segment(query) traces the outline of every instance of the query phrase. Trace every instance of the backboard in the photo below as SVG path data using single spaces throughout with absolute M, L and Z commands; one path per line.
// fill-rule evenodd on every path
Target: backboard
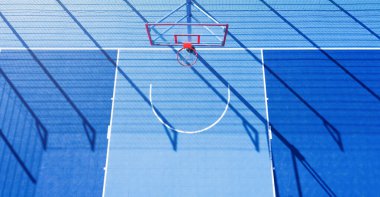
M 146 29 L 149 40 L 152 46 L 177 46 L 181 45 L 186 42 L 190 42 L 195 46 L 219 46 L 221 47 L 225 45 L 227 35 L 228 31 L 228 24 L 214 24 L 192 23 L 146 23 Z

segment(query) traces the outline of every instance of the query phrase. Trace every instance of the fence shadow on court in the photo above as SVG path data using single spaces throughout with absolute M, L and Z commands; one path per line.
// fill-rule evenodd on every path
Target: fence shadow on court
M 0 163 L 0 196 L 24 196 L 34 194 L 38 180 L 39 168 L 42 161 L 42 156 L 46 148 L 48 132 L 44 125 L 36 115 L 8 77 L 0 67 L 0 83 L 1 87 L 0 92 Z
M 8 85 L 13 91 L 23 105 L 28 111 L 35 121 L 35 123 L 42 145 L 43 149 L 46 150 L 47 146 L 48 137 L 48 133 L 47 129 L 29 105 L 25 100 L 24 98 L 17 89 L 16 87 L 5 73 L 1 67 L 0 69 L 0 73 L 3 78 L 4 78 L 5 82 L 4 81 L 4 86 Z M 2 91 L 5 91 L 5 87 L 3 87 Z
M 300 182 L 299 171 L 297 163 L 297 161 L 301 163 L 303 166 L 309 173 L 314 179 L 329 196 L 337 196 L 334 192 L 308 162 L 299 150 L 294 146 L 276 129 L 274 125 L 271 124 L 271 129 L 273 134 L 291 151 L 291 156 L 293 165 L 294 173 L 295 173 L 297 190 L 299 196 L 303 196 L 301 183 Z M 277 179 L 276 170 L 274 170 L 274 175 Z M 277 195 L 278 197 L 280 193 L 276 190 Z M 275 189 L 278 190 L 278 187 Z
M 380 36 L 370 28 L 362 22 L 357 18 L 354 16 L 348 11 L 341 6 L 333 0 L 327 0 L 329 1 L 335 6 L 343 12 L 353 20 L 365 29 L 374 36 L 378 39 L 380 40 Z
M 296 175 L 296 180 L 298 192 L 302 197 L 302 191 L 298 174 L 298 168 L 296 162 L 296 160 L 300 162 L 326 193 L 330 195 L 335 196 L 334 192 L 318 174 L 307 161 L 304 156 L 300 153 L 298 149 L 291 144 L 284 136 L 282 136 L 280 132 L 271 124 L 271 129 L 273 134 L 291 151 L 291 155 L 294 159 L 293 160 L 293 164 L 294 172 Z M 241 102 L 253 113 L 257 116 L 262 123 L 266 124 L 266 119 L 247 101 L 245 99 L 237 90 L 230 85 L 231 92 L 238 97 Z M 203 59 L 200 54 L 199 58 L 203 65 L 209 69 L 222 83 L 227 84 L 227 81 L 218 73 Z M 238 112 L 232 106 L 231 108 L 234 112 L 238 114 Z M 193 67 L 192 69 L 195 70 L 195 74 L 199 75 Z M 213 90 L 216 91 L 213 87 L 209 87 Z M 218 92 L 217 95 L 221 95 Z M 200 76 L 202 80 L 202 76 Z
M 296 177 L 297 189 L 301 197 L 302 195 L 302 191 L 298 174 L 298 169 L 295 160 L 299 161 L 312 176 L 326 193 L 330 195 L 335 196 L 334 192 L 318 174 L 307 161 L 303 155 L 299 151 L 296 147 L 295 147 L 275 128 L 273 124 L 271 124 L 270 127 L 273 134 L 291 151 L 291 155 L 294 159 L 293 166 Z M 266 119 L 247 101 L 246 101 L 244 97 L 231 86 L 230 85 L 231 92 L 233 92 L 239 99 L 251 112 L 257 116 L 262 123 L 266 124 Z M 206 67 L 223 83 L 227 83 L 227 81 L 218 73 L 203 59 L 201 55 L 199 57 L 201 63 Z M 278 188 L 276 186 L 276 191 Z M 209 88 L 213 89 L 212 87 Z M 275 192 L 278 193 L 278 191 Z M 276 175 L 275 171 L 274 172 Z
M 130 84 L 135 90 L 143 99 L 150 107 L 151 104 L 149 100 L 146 96 L 141 90 L 126 73 L 126 72 L 119 67 L 118 66 L 114 60 L 107 52 L 107 51 L 103 50 L 102 47 L 96 40 L 79 21 L 69 10 L 60 0 L 56 0 L 58 3 L 64 10 L 72 19 L 78 26 L 83 32 L 101 52 L 107 59 L 118 71 Z M 174 151 L 177 151 L 177 149 L 178 133 L 170 130 L 166 128 L 164 128 L 165 133 L 168 137 Z M 164 122 L 170 126 L 172 125 L 170 123 L 157 108 L 155 108 L 157 114 Z M 142 14 L 138 16 L 142 17 Z
M 229 109 L 233 111 L 241 120 L 242 121 L 242 125 L 244 128 L 251 141 L 254 146 L 255 150 L 259 152 L 260 151 L 259 142 L 259 137 L 258 132 L 254 127 L 254 126 L 250 124 L 249 120 L 246 119 L 233 104 L 229 103 Z M 216 88 L 212 86 L 210 82 L 199 72 L 197 70 L 195 67 L 191 67 L 192 71 L 213 91 L 221 100 L 227 104 L 227 100 Z M 238 97 L 242 98 L 242 96 L 236 91 L 234 87 L 225 80 L 223 79 L 222 83 L 227 87 L 229 87 L 232 93 L 236 95 Z M 207 64 L 207 66 L 212 67 L 201 57 L 199 57 L 203 59 L 201 61 L 204 65 Z M 243 102 L 248 102 L 244 100 Z
M 95 129 L 84 114 L 81 111 L 66 92 L 64 90 L 61 86 L 53 76 L 42 62 L 38 57 L 34 51 L 30 49 L 29 45 L 26 42 L 11 24 L 4 15 L 0 12 L 0 16 L 12 32 L 26 49 L 29 54 L 38 65 L 48 78 L 54 85 L 56 88 L 67 102 L 77 114 L 82 121 L 83 127 L 88 140 L 90 144 L 91 150 L 93 151 L 95 150 L 96 138 L 96 133 L 97 133 Z
M 294 172 L 296 176 L 297 190 L 299 195 L 302 196 L 302 191 L 299 176 L 297 176 L 299 172 L 296 161 L 297 160 L 299 161 L 327 194 L 331 196 L 335 196 L 334 192 L 318 174 L 307 161 L 303 155 L 299 151 L 299 150 L 290 143 L 288 141 L 274 126 L 274 125 L 270 123 L 272 132 L 291 152 L 291 155 L 293 159 L 293 166 Z M 271 68 L 264 64 L 265 70 L 269 72 L 279 81 L 294 95 L 306 106 L 319 118 L 321 119 L 323 123 L 326 127 L 331 136 L 337 144 L 341 151 L 344 151 L 343 143 L 339 131 L 324 117 L 315 109 L 281 78 L 274 72 Z M 258 113 L 254 107 L 248 102 L 231 86 L 231 92 L 235 94 L 239 99 L 241 101 L 264 123 L 266 122 L 266 119 Z M 214 69 L 210 66 L 204 58 L 200 54 L 199 61 L 219 79 L 223 83 L 227 86 L 227 81 Z M 228 34 L 240 47 L 244 48 L 246 52 L 256 60 L 256 61 L 261 63 L 261 60 L 254 54 L 232 33 L 228 31 Z M 278 187 L 276 187 L 276 193 L 279 194 Z M 276 172 L 274 169 L 275 176 L 276 178 Z
M 320 46 L 310 38 L 283 16 L 275 9 L 264 0 L 260 0 L 264 5 L 283 21 L 293 29 L 306 40 L 314 47 L 318 49 L 325 56 L 353 80 L 357 83 L 370 94 L 375 97 L 379 102 L 380 100 L 380 96 L 374 91 L 370 88 L 352 73 L 344 66 L 335 59 L 324 50 L 322 50 Z M 379 39 L 380 39 L 380 37 L 369 28 L 356 18 L 353 16 L 332 0 L 328 0 L 336 6 L 350 17 L 356 22 L 360 24 L 361 26 Z M 235 40 L 236 36 L 234 39 Z

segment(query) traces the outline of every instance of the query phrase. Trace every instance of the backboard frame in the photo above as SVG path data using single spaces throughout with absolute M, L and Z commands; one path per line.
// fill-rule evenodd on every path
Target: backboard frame
M 192 36 L 192 35 L 196 36 L 200 35 L 197 38 L 197 42 L 195 43 L 191 43 L 195 46 L 200 46 L 217 47 L 221 47 L 225 46 L 226 41 L 228 32 L 228 24 L 212 23 L 146 23 L 145 26 L 149 41 L 151 46 L 181 46 L 182 44 L 181 42 L 177 42 L 176 38 L 179 36 L 183 35 L 187 35 Z M 224 31 L 223 39 L 218 44 L 210 43 L 201 43 L 202 35 L 196 34 L 185 34 L 187 32 L 184 32 L 184 34 L 177 34 L 174 35 L 172 44 L 155 43 L 151 36 L 151 31 L 150 31 L 153 26 L 193 26 L 214 27 L 219 27 L 223 29 Z

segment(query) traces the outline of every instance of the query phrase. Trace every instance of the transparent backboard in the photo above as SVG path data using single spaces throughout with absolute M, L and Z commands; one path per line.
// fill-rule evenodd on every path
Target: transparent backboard
M 228 24 L 206 24 L 184 23 L 146 23 L 146 29 L 149 39 L 151 45 L 166 46 L 170 46 L 181 45 L 185 42 L 190 42 L 196 46 L 224 46 L 225 44 L 228 31 Z

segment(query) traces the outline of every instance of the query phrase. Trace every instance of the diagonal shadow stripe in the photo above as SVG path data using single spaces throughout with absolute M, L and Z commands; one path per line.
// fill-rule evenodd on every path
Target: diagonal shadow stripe
M 0 137 L 5 143 L 8 148 L 11 152 L 12 154 L 20 165 L 23 170 L 27 175 L 34 185 L 35 184 L 37 183 L 37 180 L 32 174 L 27 167 L 24 162 L 16 151 L 13 147 L 12 145 L 4 134 L 2 130 L 0 128 Z
M 242 124 L 245 129 L 248 136 L 253 144 L 256 151 L 258 152 L 260 151 L 258 131 L 250 124 L 250 121 L 245 118 L 239 111 L 235 106 L 230 103 L 229 106 L 230 109 L 235 112 L 236 115 L 242 120 Z M 224 103 L 228 103 L 227 99 L 199 72 L 196 68 L 192 67 L 191 66 L 192 71 L 212 90 Z M 225 83 L 223 84 L 227 87 L 234 88 L 229 84 L 227 82 L 227 86 Z M 203 64 L 208 64 L 204 66 L 209 66 L 209 65 L 206 61 L 202 61 Z
M 343 12 L 351 18 L 365 29 L 374 36 L 378 39 L 380 40 L 380 36 L 371 29 L 366 25 L 350 13 L 337 3 L 336 2 L 332 0 L 327 0 L 330 2 Z
M 88 138 L 92 150 L 93 152 L 95 148 L 96 132 L 96 131 L 84 115 L 68 95 L 54 78 L 48 70 L 37 56 L 30 48 L 26 42 L 20 35 L 7 19 L 3 14 L 4 13 L 0 12 L 0 16 L 12 32 L 27 50 L 34 60 L 39 66 L 54 85 L 59 91 L 74 110 L 82 120 L 83 124 L 84 127 L 88 127 L 89 128 L 91 133 L 89 133 L 87 129 L 85 129 L 87 138 Z
M 274 76 L 294 95 L 312 111 L 318 117 L 323 121 L 323 123 L 326 127 L 331 136 L 341 150 L 344 151 L 344 148 L 341 136 L 339 131 L 325 118 L 314 108 L 289 85 L 278 75 L 268 66 L 264 63 L 263 65 L 265 70 L 269 72 Z M 248 49 L 234 34 L 229 31 L 228 34 L 240 47 L 244 48 L 246 52 L 256 60 L 256 61 L 261 63 L 261 59 L 259 58 Z M 225 79 L 221 76 L 209 65 L 205 64 L 206 67 L 217 76 L 219 80 L 226 84 L 227 83 Z M 244 100 L 245 100 L 234 88 L 230 88 L 232 92 L 238 94 L 236 95 L 240 95 L 239 99 Z M 203 9 L 209 16 L 214 17 L 209 13 L 208 13 L 206 9 L 201 6 L 198 2 L 194 1 L 197 5 Z M 249 103 L 245 101 L 244 103 L 248 106 L 250 106 L 251 111 L 254 112 L 253 108 Z M 199 58 L 201 62 L 207 62 L 201 57 Z M 256 116 L 260 115 L 261 114 L 256 114 Z M 266 121 L 264 118 L 262 121 Z
M 323 54 L 331 61 L 356 82 L 369 93 L 375 97 L 376 99 L 380 101 L 380 96 L 370 88 L 353 74 L 341 64 L 331 56 L 324 50 L 322 50 L 318 44 L 317 44 L 310 38 L 300 30 L 270 5 L 265 1 L 264 0 L 260 0 L 263 4 L 281 19 L 291 27 L 300 35 L 313 45 L 314 47 L 319 49 L 319 51 Z
M 336 196 L 335 192 L 334 192 L 322 178 L 315 170 L 301 153 L 298 149 L 287 140 L 272 124 L 270 126 L 272 131 L 274 135 L 276 135 L 279 140 L 291 151 L 291 156 L 294 162 L 296 158 L 300 163 L 301 163 L 314 179 L 322 188 L 329 196 Z M 299 177 L 298 170 L 297 166 L 293 166 L 296 171 L 297 169 L 297 172 L 296 172 L 298 177 L 296 181 L 297 183 L 297 187 L 301 187 Z M 297 188 L 297 191 L 302 194 L 301 188 Z
M 125 72 L 125 71 L 120 68 L 115 61 L 102 47 L 96 40 L 88 31 L 79 21 L 69 10 L 60 0 L 56 0 L 57 2 L 62 8 L 72 19 L 78 26 L 83 32 L 93 43 L 101 52 L 107 59 L 130 84 L 149 106 L 151 106 L 150 101 L 140 89 L 133 81 Z M 168 137 L 170 142 L 172 145 L 174 151 L 177 151 L 177 143 L 178 133 L 165 129 L 165 132 Z M 132 10 L 141 17 L 144 22 L 148 22 L 147 21 L 128 1 L 124 1 L 132 8 Z M 172 126 L 160 111 L 156 108 L 155 109 L 157 113 L 162 119 L 165 123 L 171 126 Z
M 270 123 L 270 127 L 274 135 L 291 151 L 295 158 L 297 158 L 305 168 L 313 177 L 322 188 L 325 192 L 331 196 L 336 196 L 334 192 L 327 184 L 322 178 L 313 168 L 307 161 L 297 148 L 296 148 L 276 129 L 274 125 Z M 264 123 L 266 126 L 266 118 L 259 113 L 248 101 L 246 101 L 244 97 L 231 86 L 230 85 L 231 90 L 244 104 L 246 106 L 258 117 L 260 121 Z M 200 60 L 210 71 L 214 73 L 216 77 L 224 83 L 226 83 L 226 80 L 209 65 L 207 63 L 200 55 Z
M 42 143 L 43 148 L 45 151 L 47 147 L 48 133 L 47 129 L 38 117 L 34 112 L 27 102 L 26 102 L 24 98 L 17 89 L 16 87 L 1 68 L 0 69 L 0 73 L 4 78 L 5 80 L 20 100 L 30 113 L 31 115 L 35 120 L 37 129 L 38 129 L 39 132 L 38 133 Z M 39 129 L 38 128 L 42 128 Z M 42 133 L 41 130 L 42 129 Z

